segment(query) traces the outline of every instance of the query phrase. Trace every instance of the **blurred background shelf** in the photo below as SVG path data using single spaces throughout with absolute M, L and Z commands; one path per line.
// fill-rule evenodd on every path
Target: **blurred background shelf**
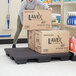
M 76 26 L 72 25 L 66 25 L 63 27 L 74 29 L 76 29 Z
M 47 4 L 50 6 L 55 5 L 59 6 L 58 5 L 60 6 L 62 4 L 59 2 L 53 2 L 55 3 L 51 3 Z
M 54 22 L 51 24 L 55 26 L 60 26 L 60 23 Z
M 14 39 L 14 37 L 0 37 L 0 39 Z M 27 37 L 25 36 L 19 36 L 18 40 L 19 39 L 25 39 Z
M 68 21 L 69 17 L 69 14 L 70 16 L 69 12 L 76 12 L 76 1 L 71 1 L 65 2 L 65 0 L 61 0 L 63 1 L 62 4 L 63 5 L 62 8 L 62 26 L 63 24 L 62 29 L 67 30 L 70 32 L 70 36 L 72 36 L 76 37 L 76 26 L 74 25 L 68 25 L 67 19 Z M 67 1 L 68 0 L 66 0 L 66 1 Z
M 70 1 L 68 2 L 64 2 L 64 4 L 76 4 L 76 1 Z

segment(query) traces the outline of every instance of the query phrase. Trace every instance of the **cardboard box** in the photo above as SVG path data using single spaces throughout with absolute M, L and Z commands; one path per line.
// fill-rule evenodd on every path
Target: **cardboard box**
M 28 47 L 33 50 L 35 50 L 35 31 L 30 30 L 28 34 Z
M 52 28 L 52 22 L 51 19 L 52 21 L 51 16 L 52 11 L 46 10 L 24 10 L 23 13 L 23 28 L 27 30 L 51 30 Z
M 52 31 L 36 31 L 35 34 L 35 51 L 36 51 L 42 54 L 55 53 L 64 53 L 69 52 L 69 32 L 64 30 L 54 30 Z

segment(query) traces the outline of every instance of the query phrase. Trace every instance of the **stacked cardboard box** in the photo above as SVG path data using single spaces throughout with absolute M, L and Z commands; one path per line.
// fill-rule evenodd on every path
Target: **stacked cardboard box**
M 52 30 L 52 25 L 51 27 L 52 23 L 51 22 L 52 18 L 51 20 L 51 15 L 52 11 L 46 10 L 27 10 L 23 12 L 23 28 L 27 30 Z
M 23 14 L 23 20 L 24 28 L 28 30 L 29 30 L 29 36 L 28 41 L 29 39 L 28 45 L 29 43 L 29 48 L 31 48 L 31 49 L 36 51 L 37 52 L 41 53 L 42 54 L 57 53 L 64 53 L 69 52 L 69 32 L 64 30 L 52 30 L 52 26 L 51 15 L 52 11 L 44 10 L 30 10 L 32 11 L 28 10 L 26 11 L 24 11 Z
M 28 40 L 28 44 L 29 48 L 32 48 L 30 49 L 35 50 L 35 31 L 30 30 L 28 33 L 29 33 L 28 36 L 29 37 Z
M 51 31 L 36 31 L 35 34 L 35 51 L 36 51 L 42 54 L 51 53 L 64 53 L 69 52 L 69 32 L 67 31 L 62 30 L 64 31 L 61 30 L 53 30 Z

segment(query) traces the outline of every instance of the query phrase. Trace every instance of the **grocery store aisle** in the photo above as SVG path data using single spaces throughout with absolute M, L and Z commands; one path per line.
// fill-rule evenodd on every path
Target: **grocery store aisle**
M 39 63 L 35 62 L 19 65 L 18 65 L 8 57 L 5 55 L 4 48 L 11 48 L 12 45 L 10 44 L 6 44 L 8 45 L 0 45 L 0 76 L 76 76 L 76 62 L 68 61 L 55 61 L 44 63 Z M 26 47 L 29 45 L 25 44 L 18 44 L 17 47 L 25 47 L 26 45 Z

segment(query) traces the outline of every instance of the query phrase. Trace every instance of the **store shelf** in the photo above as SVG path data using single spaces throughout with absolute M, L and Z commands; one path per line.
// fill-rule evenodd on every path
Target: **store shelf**
M 13 39 L 13 37 L 0 37 L 0 39 Z M 23 36 L 21 36 L 17 39 L 25 39 L 27 37 Z
M 76 29 L 76 26 L 72 25 L 65 25 L 66 28 Z
M 60 26 L 60 23 L 54 22 L 53 21 L 52 25 L 59 26 Z
M 71 1 L 69 2 L 64 2 L 64 4 L 76 4 L 76 1 Z
M 51 6 L 55 5 L 60 6 L 62 4 L 59 2 L 53 2 L 55 3 L 50 3 L 47 5 Z

